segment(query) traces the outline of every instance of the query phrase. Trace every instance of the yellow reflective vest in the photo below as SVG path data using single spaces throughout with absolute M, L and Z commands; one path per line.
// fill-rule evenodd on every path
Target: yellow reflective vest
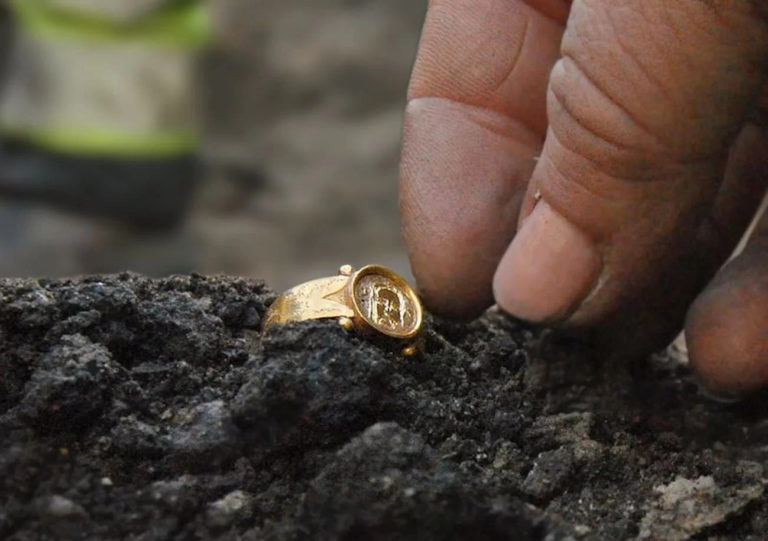
M 23 140 L 54 151 L 73 154 L 147 158 L 177 155 L 194 150 L 200 144 L 195 72 L 196 52 L 209 40 L 209 22 L 203 0 L 10 0 L 11 10 L 17 24 L 10 54 L 6 83 L 0 90 L 0 133 L 7 137 Z

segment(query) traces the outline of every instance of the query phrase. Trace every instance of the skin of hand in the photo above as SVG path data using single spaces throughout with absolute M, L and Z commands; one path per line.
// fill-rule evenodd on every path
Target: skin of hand
M 609 358 L 641 357 L 668 343 L 683 326 L 686 330 L 691 361 L 703 383 L 712 390 L 746 392 L 768 385 L 768 219 L 759 225 L 742 255 L 722 267 L 748 226 L 768 186 L 768 4 L 760 0 L 438 0 L 430 1 L 410 85 L 401 158 L 400 208 L 403 231 L 414 275 L 426 304 L 437 313 L 458 318 L 473 318 L 495 301 L 505 311 L 523 319 L 591 333 Z

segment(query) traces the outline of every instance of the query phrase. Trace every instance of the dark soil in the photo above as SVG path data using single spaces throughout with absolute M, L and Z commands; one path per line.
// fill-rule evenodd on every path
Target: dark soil
M 632 371 L 597 367 L 584 347 L 540 337 L 495 312 L 468 326 L 430 321 L 422 357 L 406 359 L 346 333 L 332 321 L 290 325 L 261 334 L 260 319 L 275 294 L 258 281 L 194 276 L 154 280 L 128 274 L 69 281 L 0 280 L 0 538 L 12 540 L 65 539 L 441 540 L 458 539 L 560 540 L 571 539 L 763 539 L 768 529 L 768 504 L 763 496 L 768 458 L 768 418 L 764 397 L 728 407 L 703 398 L 684 368 L 662 356 Z

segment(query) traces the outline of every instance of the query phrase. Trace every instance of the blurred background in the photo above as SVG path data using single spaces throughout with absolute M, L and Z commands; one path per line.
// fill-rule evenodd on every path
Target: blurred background
M 223 273 L 261 277 L 279 290 L 309 278 L 332 274 L 340 264 L 384 263 L 407 275 L 407 262 L 401 245 L 397 215 L 397 167 L 405 94 L 427 0 L 99 0 L 0 0 L 0 276 L 62 276 L 129 269 L 156 275 L 178 272 Z

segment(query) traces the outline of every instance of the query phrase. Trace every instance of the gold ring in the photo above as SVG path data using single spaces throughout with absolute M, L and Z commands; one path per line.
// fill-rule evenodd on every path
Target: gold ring
M 344 265 L 339 270 L 338 276 L 317 279 L 295 286 L 279 296 L 268 309 L 263 326 L 264 330 L 275 324 L 318 319 L 336 318 L 346 331 L 355 330 L 367 337 L 382 337 L 403 345 L 403 353 L 409 356 L 417 352 L 417 337 L 421 331 L 423 319 L 423 310 L 418 296 L 403 278 L 391 270 L 379 265 L 368 265 L 356 271 L 349 265 Z

